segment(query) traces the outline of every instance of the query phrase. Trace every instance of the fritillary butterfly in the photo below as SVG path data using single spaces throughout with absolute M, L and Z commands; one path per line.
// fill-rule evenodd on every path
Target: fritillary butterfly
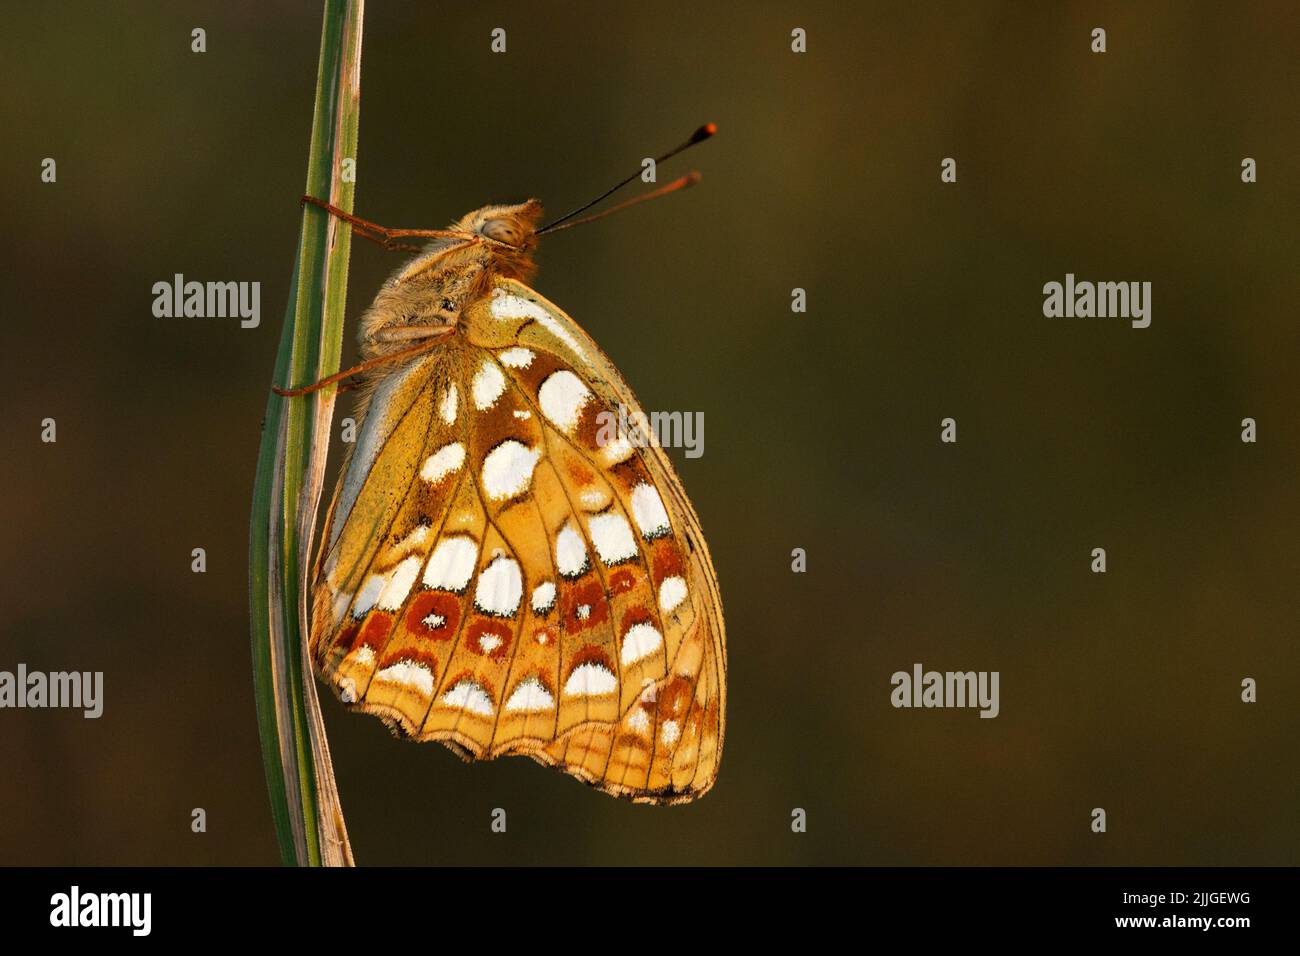
M 710 789 L 718 772 L 725 723 L 726 657 L 719 587 L 696 514 L 663 448 L 601 435 L 602 412 L 640 414 L 639 404 L 613 363 L 569 316 L 529 287 L 542 207 L 530 202 L 481 208 L 444 230 L 381 232 L 434 237 L 388 281 L 362 319 L 361 342 L 369 367 L 359 396 L 357 437 L 332 498 L 316 562 L 310 647 L 318 670 L 348 707 L 379 716 L 401 736 L 439 741 L 468 760 L 521 754 L 564 771 L 607 793 L 654 804 L 690 801 Z

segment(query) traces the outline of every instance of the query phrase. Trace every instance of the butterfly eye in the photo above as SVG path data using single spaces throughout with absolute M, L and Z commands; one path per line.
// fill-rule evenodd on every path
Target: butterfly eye
M 512 245 L 517 245 L 519 241 L 519 231 L 506 219 L 491 219 L 484 223 L 480 230 L 482 234 L 497 241 Z

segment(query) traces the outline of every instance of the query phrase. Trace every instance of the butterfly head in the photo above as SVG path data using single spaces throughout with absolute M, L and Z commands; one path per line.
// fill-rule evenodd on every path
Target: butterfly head
M 542 217 L 543 211 L 541 203 L 531 198 L 526 202 L 514 205 L 492 205 L 481 208 L 462 218 L 454 228 L 499 247 L 506 247 L 500 251 L 524 253 L 530 252 L 536 246 L 536 231 Z
M 533 198 L 522 203 L 505 205 L 488 205 L 468 214 L 452 225 L 452 229 L 472 240 L 489 259 L 491 272 L 527 281 L 537 269 L 533 259 L 537 230 L 543 214 L 542 204 Z

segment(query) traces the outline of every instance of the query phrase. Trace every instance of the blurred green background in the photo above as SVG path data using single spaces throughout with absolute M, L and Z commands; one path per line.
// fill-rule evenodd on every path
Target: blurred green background
M 376 721 L 324 704 L 348 824 L 360 863 L 1294 864 L 1300 861 L 1297 680 L 1297 475 L 1300 21 L 1295 3 L 898 4 L 882 4 L 534 4 L 371 3 L 365 22 L 357 212 L 391 226 L 438 226 L 486 202 L 538 196 L 554 214 L 580 203 L 708 119 L 721 135 L 661 172 L 661 182 L 695 165 L 706 177 L 696 190 L 543 242 L 538 287 L 593 333 L 649 408 L 705 413 L 705 456 L 674 456 L 712 544 L 729 620 L 730 691 L 727 745 L 717 788 L 695 806 L 659 808 L 623 804 L 523 759 L 468 766 L 440 746 L 399 743 Z M 247 634 L 247 518 L 259 431 L 299 225 L 321 21 L 316 3 L 31 3 L 9 9 L 0 43 L 4 199 L 3 574 L 0 668 L 104 670 L 105 713 L 0 710 L 0 863 L 269 864 L 278 860 L 256 736 Z M 891 709 L 889 675 L 920 661 L 928 668 L 1001 671 L 1001 715 Z M 1153 324 L 1043 318 L 1041 286 L 1065 276 L 1153 282 Z M 151 286 L 180 272 L 188 279 L 262 282 L 262 321 L 153 318 Z M 349 315 L 354 320 L 400 257 L 354 242 Z M 957 418 L 959 444 L 939 444 L 939 421 Z M 1089 573 L 1091 548 L 1108 549 L 1109 573 Z M 791 288 L 808 289 L 808 314 L 790 314 Z M 1109 833 L 1089 832 L 1091 808 L 1107 808 Z M 508 54 L 489 53 L 489 31 L 507 29 Z M 944 156 L 958 159 L 958 184 L 939 183 Z M 1238 440 L 1244 416 L 1259 420 L 1258 444 Z M 191 548 L 207 548 L 208 574 L 190 573 Z M 508 835 L 489 832 L 492 808 L 508 810 Z M 1108 29 L 1108 53 L 1089 52 L 1092 27 Z M 1259 184 L 1240 183 L 1244 156 L 1259 161 Z M 790 53 L 791 28 L 807 29 L 808 54 Z M 791 548 L 807 548 L 808 573 L 790 573 Z M 39 443 L 44 417 L 58 419 L 58 444 Z M 1245 676 L 1259 681 L 1259 703 L 1239 702 Z M 57 158 L 58 184 L 39 182 L 45 156 Z M 208 833 L 190 832 L 191 808 L 207 809 Z M 789 832 L 793 807 L 807 809 L 808 833 Z M 208 53 L 190 53 L 192 28 L 206 28 Z

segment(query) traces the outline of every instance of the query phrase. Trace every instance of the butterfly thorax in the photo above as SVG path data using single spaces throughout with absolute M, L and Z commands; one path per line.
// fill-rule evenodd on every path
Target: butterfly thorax
M 425 249 L 402 266 L 382 288 L 360 323 L 360 344 L 366 358 L 387 354 L 409 346 L 424 328 L 444 328 L 457 325 L 461 315 L 480 299 L 489 295 L 496 282 L 504 277 L 526 282 L 537 272 L 533 254 L 536 244 L 535 231 L 542 214 L 542 205 L 534 199 L 514 206 L 485 206 L 449 226 L 449 236 L 434 239 Z

